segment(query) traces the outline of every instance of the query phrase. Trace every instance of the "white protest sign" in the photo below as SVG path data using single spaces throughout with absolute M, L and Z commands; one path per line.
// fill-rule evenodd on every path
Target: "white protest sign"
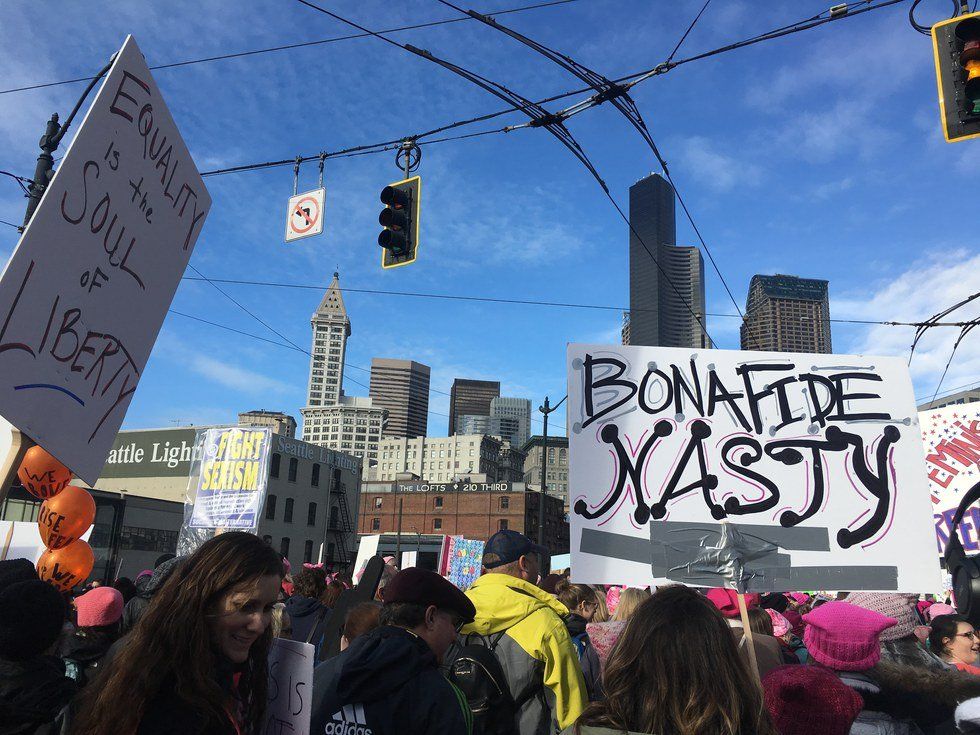
M 288 201 L 285 239 L 287 243 L 296 240 L 320 234 L 323 229 L 323 212 L 325 193 L 325 188 L 318 189 L 292 196 Z
M 355 582 L 359 580 L 368 561 L 377 554 L 381 536 L 377 534 L 375 535 L 368 535 L 360 537 L 354 566 Z
M 937 552 L 942 554 L 949 539 L 953 517 L 963 495 L 980 480 L 980 402 L 946 407 L 919 413 L 919 417 L 925 454 L 929 492 L 933 507 L 936 534 Z M 960 526 L 960 538 L 966 553 L 980 553 L 980 510 L 974 505 L 965 514 Z
M 24 558 L 35 564 L 46 548 L 39 535 L 38 523 L 27 521 L 0 521 L 0 559 L 9 559 Z M 91 536 L 94 526 L 92 526 L 78 538 L 87 542 Z
M 131 400 L 212 201 L 133 37 L 125 42 L 0 279 L 0 414 L 56 457 L 90 485 L 96 481 Z
M 278 638 L 273 640 L 268 659 L 269 684 L 268 689 L 268 702 L 265 723 L 261 730 L 262 735 L 310 735 L 312 687 L 315 649 L 312 644 Z
M 570 467 L 571 574 L 576 582 L 641 585 L 668 580 L 703 586 L 743 586 L 746 591 L 833 589 L 917 592 L 936 589 L 940 580 L 914 395 L 906 366 L 902 359 L 846 355 L 798 354 L 572 344 L 568 346 Z

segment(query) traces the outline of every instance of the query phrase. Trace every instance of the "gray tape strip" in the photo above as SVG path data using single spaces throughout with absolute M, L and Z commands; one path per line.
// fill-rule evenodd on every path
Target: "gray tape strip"
M 660 527 L 673 527 L 674 537 L 669 540 L 648 541 L 642 538 L 592 529 L 583 529 L 579 551 L 615 559 L 650 564 L 653 576 L 700 586 L 720 586 L 726 577 L 723 573 L 694 565 L 693 561 L 704 547 L 703 543 L 717 541 L 721 524 L 703 523 L 655 522 L 651 524 L 651 535 L 661 536 Z M 762 592 L 807 589 L 831 589 L 842 590 L 859 589 L 898 590 L 898 571 L 896 566 L 827 566 L 791 567 L 789 554 L 768 553 L 745 566 L 745 582 L 747 592 Z M 801 534 L 796 543 L 815 544 L 820 534 Z M 779 529 L 783 530 L 818 531 L 826 538 L 827 529 Z M 739 526 L 739 530 L 746 529 L 774 528 L 765 526 Z
M 730 525 L 744 535 L 753 536 L 774 544 L 785 550 L 814 551 L 830 551 L 829 529 L 817 527 L 794 527 L 786 528 L 779 525 L 761 525 L 734 523 Z M 710 532 L 720 536 L 722 524 L 708 522 L 702 523 L 671 521 L 652 521 L 650 525 L 651 540 L 666 542 L 673 539 L 673 534 L 685 531 L 695 531 Z
M 650 564 L 652 547 L 647 539 L 585 528 L 582 532 L 579 551 L 606 557 Z

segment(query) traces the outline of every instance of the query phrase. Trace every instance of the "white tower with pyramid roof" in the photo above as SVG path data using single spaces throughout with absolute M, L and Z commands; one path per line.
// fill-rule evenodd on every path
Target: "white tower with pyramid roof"
M 376 466 L 378 447 L 387 414 L 385 409 L 374 406 L 370 397 L 344 396 L 343 385 L 347 338 L 351 335 L 351 324 L 347 313 L 339 283 L 339 274 L 335 272 L 333 279 L 311 319 L 312 339 L 307 405 L 300 410 L 303 417 L 302 440 L 362 457 L 365 476 L 370 476 L 372 467 Z

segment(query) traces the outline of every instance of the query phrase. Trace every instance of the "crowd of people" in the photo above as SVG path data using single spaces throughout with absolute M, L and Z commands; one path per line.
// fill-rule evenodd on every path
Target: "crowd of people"
M 353 581 L 308 564 L 293 575 L 275 551 L 258 536 L 240 532 L 221 533 L 186 557 L 165 556 L 134 580 L 95 581 L 72 597 L 41 581 L 28 560 L 0 561 L 0 735 L 163 735 L 264 735 L 269 682 L 268 656 L 276 636 L 312 644 L 317 660 L 310 696 L 313 735 L 526 735 L 644 733 L 651 735 L 938 735 L 980 732 L 980 638 L 969 620 L 930 596 L 861 592 L 814 595 L 799 592 L 738 595 L 730 589 L 699 590 L 674 584 L 653 590 L 573 583 L 566 574 L 541 574 L 546 552 L 515 531 L 500 531 L 485 544 L 482 575 L 464 592 L 434 572 L 387 563 L 376 598 L 341 605 Z M 324 621 L 338 605 L 345 611 L 337 656 Z

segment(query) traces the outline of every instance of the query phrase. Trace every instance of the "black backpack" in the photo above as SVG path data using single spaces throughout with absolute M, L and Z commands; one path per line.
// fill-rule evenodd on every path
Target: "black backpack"
M 541 687 L 533 687 L 516 701 L 511 694 L 502 666 L 495 653 L 496 649 L 506 630 L 487 637 L 474 633 L 465 635 L 448 670 L 448 678 L 464 694 L 473 717 L 473 735 L 517 735 L 517 714 L 526 702 L 536 695 Z

